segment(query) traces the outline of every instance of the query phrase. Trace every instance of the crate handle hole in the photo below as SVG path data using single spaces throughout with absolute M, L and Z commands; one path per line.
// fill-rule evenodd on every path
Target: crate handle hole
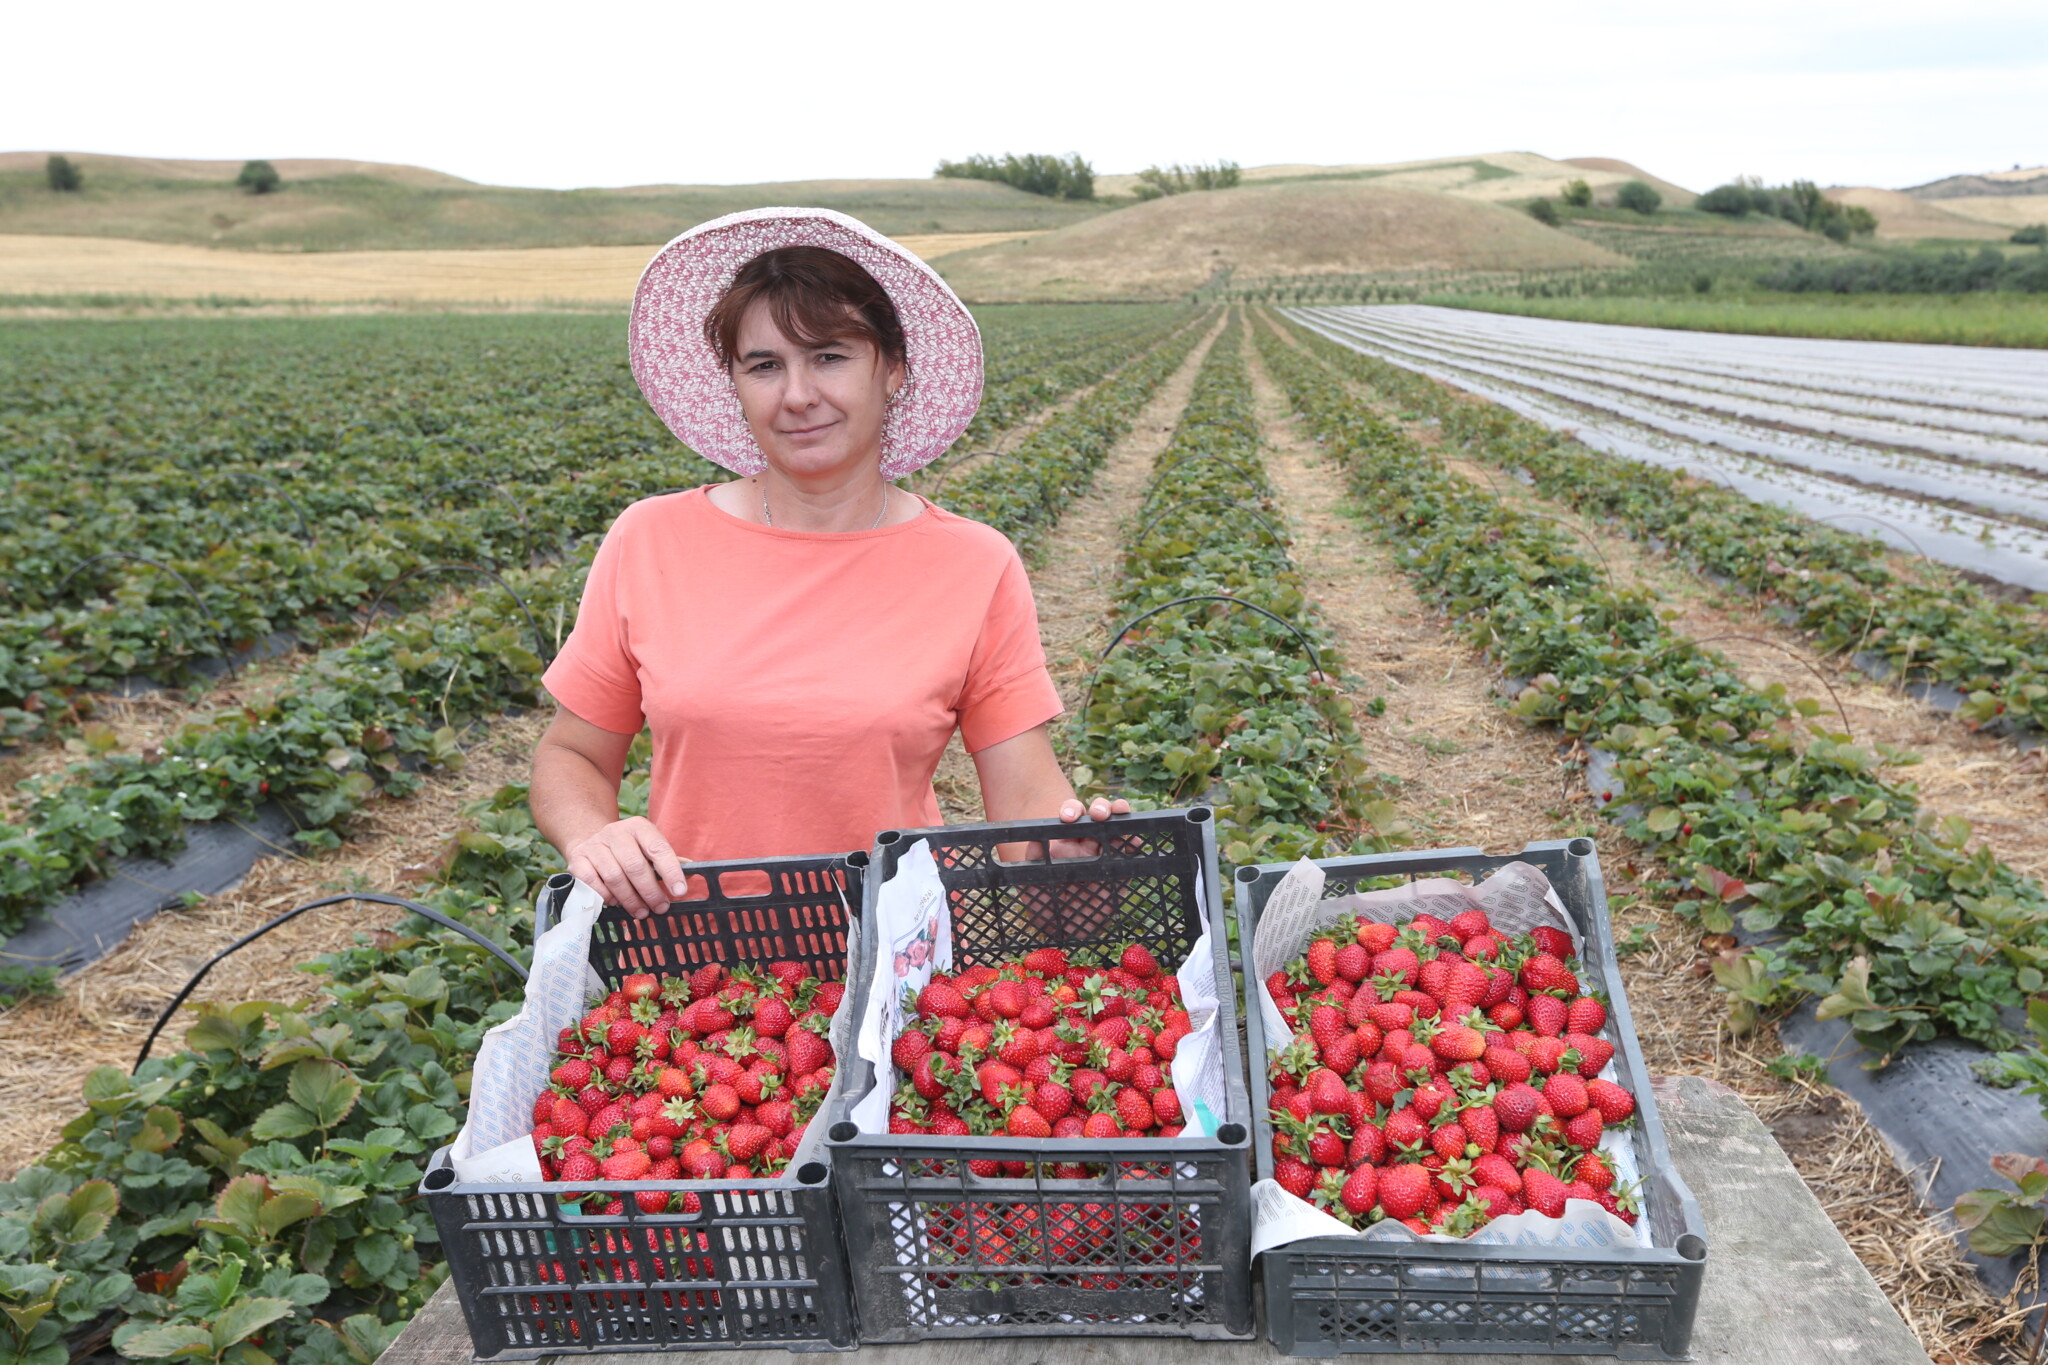
M 1259 870 L 1252 866 L 1240 866 L 1235 871 L 1236 880 L 1243 885 L 1249 886 L 1258 880 L 1260 875 Z
M 838 1142 L 850 1142 L 858 1136 L 859 1130 L 855 1123 L 842 1121 L 833 1125 L 829 1131 L 828 1136 L 831 1141 Z
M 1224 1123 L 1219 1127 L 1216 1134 L 1217 1140 L 1227 1146 L 1240 1146 L 1248 1141 L 1248 1131 L 1242 1123 Z
M 1707 1245 L 1704 1239 L 1694 1233 L 1686 1233 L 1679 1237 L 1676 1244 L 1676 1249 L 1681 1256 L 1692 1261 L 1703 1261 L 1707 1253 Z
M 1212 812 L 1210 808 L 1197 806 L 1188 810 L 1185 817 L 1188 822 L 1194 824 L 1206 823 L 1212 819 Z
M 1567 852 L 1571 855 L 1577 857 L 1589 857 L 1594 854 L 1595 846 L 1591 839 L 1583 837 L 1571 839 L 1567 845 Z
M 768 896 L 773 890 L 772 880 L 767 870 L 756 868 L 728 870 L 718 874 L 718 886 L 720 894 L 727 899 L 755 898 Z
M 812 1161 L 804 1164 L 797 1172 L 798 1183 L 809 1185 L 818 1185 L 825 1181 L 829 1173 L 828 1167 L 822 1162 Z
M 883 847 L 893 846 L 901 841 L 903 836 L 900 830 L 886 830 L 878 833 L 876 839 L 877 845 Z
M 456 1177 L 453 1169 L 443 1166 L 429 1171 L 422 1182 L 425 1189 L 430 1192 L 435 1192 L 449 1188 L 455 1183 Z

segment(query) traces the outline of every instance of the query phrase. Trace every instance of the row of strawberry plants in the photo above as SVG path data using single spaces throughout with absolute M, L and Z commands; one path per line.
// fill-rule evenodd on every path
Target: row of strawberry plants
M 958 456 L 989 448 L 1002 434 L 1070 394 L 1093 383 L 1184 325 L 1189 315 L 1185 306 L 1085 306 L 1058 320 L 1064 325 L 1059 332 L 1014 334 L 1015 323 L 1000 322 L 985 333 L 992 338 L 985 360 L 985 395 L 976 416 L 952 448 Z
M 1341 371 L 1403 407 L 1439 420 L 1445 442 L 1473 457 L 1528 476 L 1536 490 L 1608 522 L 1641 542 L 1671 547 L 1697 568 L 1714 573 L 1785 609 L 1821 650 L 1875 653 L 1895 674 L 1947 683 L 1968 694 L 1958 714 L 1976 724 L 2002 717 L 2031 728 L 2048 729 L 2048 625 L 2035 607 L 1997 599 L 1958 572 L 1928 561 L 1898 573 L 1882 543 L 1748 497 L 1685 473 L 1606 456 L 1497 404 L 1472 399 L 1425 376 L 1362 354 L 1312 332 L 1304 332 L 1313 348 Z
M 1259 342 L 1268 364 L 1335 457 L 1402 565 L 1511 676 L 1530 680 L 1513 708 L 1519 715 L 1615 753 L 1621 805 L 1640 807 L 1624 826 L 1688 882 L 1701 893 L 1676 905 L 1714 931 L 1732 928 L 1735 914 L 1767 939 L 1724 976 L 1739 1023 L 1807 993 L 1824 994 L 1823 1015 L 1846 1017 L 1861 1042 L 1881 1056 L 1947 1029 L 1995 1047 L 2012 1041 L 1999 1011 L 2042 989 L 2048 956 L 2048 895 L 1981 849 L 1969 849 L 1967 823 L 1923 814 L 1912 786 L 1882 776 L 1900 754 L 1859 747 L 1811 722 L 1819 707 L 1748 687 L 1723 659 L 1670 629 L 1647 591 L 1614 589 L 1552 522 L 1479 490 L 1390 423 L 1364 408 L 1322 362 L 1262 327 Z
M 382 592 L 408 572 L 435 561 L 522 562 L 605 525 L 625 499 L 674 481 L 673 447 L 657 427 L 629 438 L 612 428 L 626 417 L 614 412 L 579 439 L 564 433 L 559 444 L 570 471 L 497 497 L 485 486 L 481 505 L 446 515 L 420 513 L 416 498 L 378 495 L 324 526 L 331 538 L 313 543 L 280 526 L 229 535 L 179 490 L 153 489 L 161 516 L 140 523 L 133 515 L 133 497 L 100 487 L 94 515 L 49 512 L 34 528 L 37 534 L 63 537 L 61 544 L 13 542 L 14 592 L 32 606 L 0 621 L 0 739 L 24 739 L 85 716 L 92 693 L 130 672 L 153 669 L 217 652 L 221 641 L 246 642 L 283 627 L 312 636 L 347 626 L 334 616 Z M 995 344 L 1012 373 L 989 389 L 989 409 L 1017 417 L 1098 376 L 1123 350 L 1071 327 L 1024 344 Z M 176 578 L 151 565 L 113 558 L 74 585 L 107 595 L 79 606 L 37 599 L 90 551 L 87 546 L 129 549 L 168 564 Z M 1160 333 L 1173 319 L 1150 309 L 1122 332 L 1141 339 Z M 319 486 L 359 500 L 368 481 L 353 473 Z M 409 587 L 411 601 L 422 601 L 435 587 L 430 579 Z M 635 401 L 629 421 L 644 427 L 653 421 Z M 102 481 L 84 477 L 40 483 L 80 483 L 89 491 Z
M 949 480 L 939 499 L 950 509 L 995 527 L 1011 539 L 1028 562 L 1036 562 L 1043 554 L 1047 534 L 1074 499 L 1087 490 L 1115 444 L 1128 434 L 1138 413 L 1164 381 L 1179 369 L 1208 327 L 1206 318 L 1184 321 L 1184 325 L 1123 366 L 1078 404 L 1050 419 L 1006 455 L 987 460 Z
M 1164 606 L 1130 632 L 1099 670 L 1073 744 L 1077 785 L 1172 804 L 1203 801 L 1216 807 L 1223 855 L 1232 864 L 1376 848 L 1374 824 L 1391 819 L 1371 779 L 1349 708 L 1285 621 L 1300 630 L 1326 672 L 1336 668 L 1334 639 L 1312 611 L 1267 482 L 1240 322 L 1233 318 L 1206 357 L 1173 438 L 1159 456 L 1125 554 L 1115 607 L 1120 623 Z M 1187 596 L 1229 599 L 1167 605 Z

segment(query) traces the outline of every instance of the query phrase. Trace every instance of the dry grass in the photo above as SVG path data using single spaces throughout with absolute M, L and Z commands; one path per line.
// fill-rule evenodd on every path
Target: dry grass
M 1301 275 L 1434 268 L 1512 269 L 1626 264 L 1620 256 L 1541 226 L 1518 211 L 1424 190 L 1388 187 L 1377 181 L 1308 181 L 1173 196 L 1070 225 L 1031 240 L 949 256 L 940 271 L 966 299 L 983 302 L 1099 298 L 1170 298 L 1197 288 L 1226 266 L 1246 276 Z
M 1877 238 L 1883 240 L 1905 240 L 1931 238 L 2005 240 L 2010 230 L 1982 220 L 1989 215 L 1965 216 L 1966 210 L 1950 208 L 1961 200 L 1924 201 L 1899 191 L 1869 187 L 1838 187 L 1827 190 L 1828 196 L 1845 204 L 1866 208 L 1878 219 Z M 2048 200 L 2043 201 L 2044 217 L 2048 217 Z
M 127 1066 L 160 1010 L 205 960 L 238 936 L 287 909 L 323 895 L 359 888 L 402 893 L 439 854 L 459 825 L 458 808 L 524 776 L 547 716 L 540 713 L 501 722 L 471 744 L 463 770 L 436 777 L 408 801 L 374 802 L 357 817 L 350 842 L 338 851 L 309 858 L 270 858 L 258 863 L 241 885 L 190 910 L 165 911 L 141 925 L 110 955 L 65 980 L 61 997 L 35 1000 L 0 1014 L 0 1105 L 17 1118 L 0 1131 L 0 1179 L 35 1160 L 54 1143 L 59 1128 L 78 1112 L 81 1081 L 95 1066 Z M 195 1000 L 304 999 L 315 987 L 299 966 L 393 921 L 399 912 L 382 905 L 343 905 L 302 916 L 226 960 L 202 985 Z M 175 1050 L 184 1029 L 174 1022 L 158 1050 Z
M 107 237 L 0 235 L 0 295 L 45 296 L 115 295 L 170 299 L 216 298 L 334 303 L 561 303 L 629 305 L 637 278 L 657 246 L 281 253 L 236 251 Z M 1033 236 L 1029 231 L 905 235 L 898 241 L 926 260 Z
M 1969 196 L 1935 201 L 1941 209 L 1953 214 L 1981 220 L 2009 229 L 2048 222 L 2048 194 L 2036 193 L 2021 195 L 1991 196 Z

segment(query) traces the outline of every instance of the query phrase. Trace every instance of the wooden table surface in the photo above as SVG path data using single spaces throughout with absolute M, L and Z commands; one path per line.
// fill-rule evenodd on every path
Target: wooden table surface
M 1654 1084 L 1676 1165 L 1701 1205 L 1709 1244 L 1706 1275 L 1692 1343 L 1693 1359 L 1713 1365 L 1931 1365 L 1925 1354 L 1835 1228 L 1765 1127 L 1732 1090 L 1703 1078 L 1680 1075 Z M 1268 1343 L 1219 1344 L 1155 1337 L 1095 1338 L 999 1336 L 989 1339 L 872 1346 L 839 1355 L 863 1365 L 1172 1365 L 1262 1365 L 1281 1359 Z M 380 1359 L 379 1365 L 467 1365 L 474 1357 L 460 1306 L 447 1283 Z M 557 1359 L 605 1365 L 715 1365 L 826 1365 L 832 1354 L 753 1350 L 568 1356 Z M 1565 1365 L 1598 1365 L 1612 1356 L 1430 1355 L 1402 1356 L 1416 1365 L 1506 1365 L 1543 1360 Z

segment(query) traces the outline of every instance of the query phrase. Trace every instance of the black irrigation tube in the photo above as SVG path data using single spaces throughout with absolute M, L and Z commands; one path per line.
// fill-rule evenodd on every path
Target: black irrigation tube
M 457 571 L 473 573 L 490 578 L 511 597 L 531 628 L 544 664 L 552 664 L 554 655 L 548 640 L 523 598 L 494 570 L 483 566 L 449 562 L 419 566 L 399 576 L 381 590 L 366 612 L 363 630 L 365 637 L 374 623 L 377 610 L 392 591 L 414 577 L 437 571 Z
M 528 971 L 501 947 L 476 931 L 425 905 L 409 899 L 378 893 L 347 893 L 324 898 L 303 904 L 281 914 L 232 942 L 203 964 L 165 1008 L 144 1040 L 131 1071 L 131 1075 L 146 1061 L 157 1038 L 183 1004 L 217 964 L 241 948 L 308 911 L 345 902 L 366 902 L 400 907 L 460 934 L 485 949 L 511 969 L 524 982 Z
M 82 570 L 90 565 L 104 560 L 117 559 L 139 563 L 158 569 L 167 574 L 184 590 L 198 608 L 202 620 L 210 625 L 218 648 L 231 676 L 235 673 L 233 652 L 226 637 L 218 626 L 213 624 L 213 617 L 204 598 L 186 578 L 168 564 L 156 559 L 127 551 L 106 551 L 81 560 L 61 577 L 51 591 L 52 600 L 60 596 L 64 587 Z
M 317 539 L 298 504 L 279 483 L 265 475 L 244 469 L 229 469 L 221 472 L 219 477 L 223 479 L 244 478 L 256 481 L 269 487 L 290 510 L 298 524 L 303 541 L 309 546 L 315 543 Z
M 446 494 L 452 490 L 467 487 L 481 487 L 507 499 L 515 515 L 522 526 L 528 525 L 528 518 L 523 505 L 503 484 L 475 478 L 463 478 L 444 483 L 436 490 L 437 494 Z
M 1163 508 L 1140 527 L 1133 537 L 1133 544 L 1141 544 L 1147 535 L 1163 520 L 1177 512 L 1200 506 L 1211 505 L 1245 512 L 1266 529 L 1274 544 L 1284 548 L 1287 542 L 1270 520 L 1248 503 L 1219 496 L 1210 496 L 1192 499 Z
M 1293 634 L 1304 650 L 1317 679 L 1328 681 L 1312 643 L 1299 627 L 1267 609 L 1245 600 L 1222 594 L 1199 594 L 1174 599 L 1150 608 L 1126 623 L 1102 651 L 1097 669 L 1091 676 L 1080 717 L 1084 719 L 1092 706 L 1094 692 L 1098 683 L 1102 665 L 1134 628 L 1151 617 L 1170 608 L 1192 602 L 1213 601 L 1251 610 L 1275 622 Z
M 1911 536 L 1894 523 L 1871 514 L 1860 512 L 1844 512 L 1813 518 L 1819 522 L 1831 522 L 1846 518 L 1860 518 L 1888 528 L 1900 536 L 1916 551 L 1924 561 L 1932 563 L 1931 559 Z
M 1018 451 L 1001 451 L 989 449 L 970 452 L 948 463 L 939 472 L 938 477 L 929 495 L 935 502 L 942 493 L 951 475 L 964 465 L 975 459 L 985 457 L 1000 458 L 1015 455 Z

